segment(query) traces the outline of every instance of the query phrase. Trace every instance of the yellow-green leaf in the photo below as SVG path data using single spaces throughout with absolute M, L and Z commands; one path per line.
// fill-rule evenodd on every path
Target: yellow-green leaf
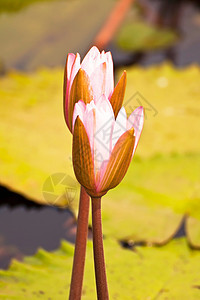
M 173 241 L 163 247 L 135 247 L 134 251 L 122 249 L 117 241 L 106 239 L 104 241 L 105 255 L 110 299 L 122 300 L 123 299 L 129 300 L 136 299 L 138 300 L 151 299 L 195 300 L 200 299 L 199 279 L 200 259 L 200 252 L 189 249 L 187 242 L 182 238 Z M 64 300 L 68 298 L 73 256 L 73 247 L 66 242 L 62 242 L 61 248 L 54 252 L 47 252 L 41 248 L 33 257 L 27 257 L 23 263 L 17 261 L 13 261 L 9 270 L 5 271 L 0 271 L 0 299 L 6 299 L 35 300 L 40 298 L 45 300 L 52 299 Z M 92 300 L 96 299 L 92 244 L 88 241 L 86 264 L 82 298 L 84 300 Z
M 191 246 L 195 248 L 200 249 L 200 218 L 194 218 L 196 217 L 188 216 L 186 220 L 186 229 L 188 240 Z M 199 208 L 198 209 L 199 211 Z
M 141 138 L 136 153 L 125 177 L 118 187 L 108 192 L 102 200 L 104 225 L 104 231 L 106 235 L 115 236 L 121 239 L 144 240 L 148 243 L 165 243 L 176 230 L 185 213 L 198 220 L 200 219 L 200 157 L 199 153 L 200 145 L 200 87 L 199 83 L 200 71 L 199 66 L 193 66 L 183 69 L 177 69 L 168 64 L 146 68 L 135 67 L 127 69 L 128 79 L 124 104 L 129 114 L 137 105 L 144 105 L 146 113 L 146 118 Z M 29 74 L 13 72 L 0 78 L 0 183 L 38 202 L 47 204 L 42 193 L 43 186 L 46 180 L 51 174 L 64 173 L 75 180 L 72 164 L 72 148 L 71 141 L 72 137 L 64 122 L 63 113 L 62 87 L 63 81 L 63 69 L 42 70 Z M 198 227 L 194 226 L 195 233 L 188 233 L 193 245 L 199 246 Z M 72 203 L 74 210 L 78 205 L 78 192 L 76 198 Z

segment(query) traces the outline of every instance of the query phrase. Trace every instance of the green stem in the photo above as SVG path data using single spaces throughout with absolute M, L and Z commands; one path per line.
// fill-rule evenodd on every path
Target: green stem
M 92 198 L 92 215 L 93 237 L 93 248 L 94 256 L 95 272 L 96 280 L 97 294 L 98 300 L 107 300 L 109 299 L 107 283 L 106 274 L 105 262 L 104 258 L 103 239 L 102 233 L 101 212 L 101 198 Z
M 80 196 L 79 209 L 77 224 L 77 228 L 76 239 L 74 256 L 72 274 L 71 280 L 70 291 L 69 300 L 80 300 L 81 298 L 83 280 L 85 261 L 86 249 L 88 233 L 88 227 L 89 205 L 89 196 L 86 192 L 84 188 L 81 186 Z

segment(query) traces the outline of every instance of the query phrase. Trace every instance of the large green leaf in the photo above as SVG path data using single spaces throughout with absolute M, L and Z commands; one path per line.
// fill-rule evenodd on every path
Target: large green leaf
M 0 152 L 1 161 L 0 168 L 0 182 L 21 193 L 40 202 L 46 203 L 42 195 L 42 188 L 48 176 L 55 173 L 66 173 L 70 176 L 73 176 L 71 158 L 71 135 L 64 122 L 62 99 L 62 81 L 63 79 L 62 72 L 54 70 L 53 72 L 43 71 L 30 75 L 12 73 L 8 76 L 1 79 L 0 84 L 0 120 L 0 141 L 1 139 Z
M 65 124 L 63 115 L 62 94 L 63 70 L 42 70 L 28 75 L 17 73 L 12 73 L 0 79 L 0 139 L 1 143 L 0 154 L 0 181 L 38 201 L 42 201 L 41 191 L 44 181 L 49 174 L 60 172 L 66 172 L 73 177 L 71 158 L 71 136 Z M 136 154 L 142 157 L 150 156 L 156 153 L 166 153 L 176 152 L 180 153 L 199 152 L 200 146 L 199 138 L 200 134 L 200 123 L 198 111 L 200 111 L 199 82 L 200 70 L 196 67 L 191 67 L 183 71 L 176 70 L 167 65 L 147 69 L 133 68 L 128 70 L 128 80 L 125 105 L 128 112 L 136 106 L 143 104 L 146 108 L 146 118 L 143 133 Z M 137 96 L 135 92 L 140 92 L 143 98 Z M 191 171 L 193 166 L 186 165 Z M 158 112 L 155 116 L 154 107 Z M 153 108 L 149 107 L 150 102 Z M 145 98 L 148 102 L 144 102 Z
M 117 242 L 105 239 L 105 245 L 106 263 L 107 267 L 109 290 L 111 299 L 135 299 L 137 300 L 150 299 L 196 300 L 200 298 L 200 281 L 199 277 L 200 259 L 200 251 L 190 250 L 187 245 L 185 239 L 180 239 L 174 240 L 167 245 L 161 248 L 153 247 L 137 247 L 132 251 L 121 248 Z M 8 271 L 0 271 L 0 299 L 18 299 L 22 300 L 29 299 L 66 299 L 68 295 L 69 291 L 73 252 L 73 246 L 63 241 L 61 248 L 53 253 L 49 253 L 41 249 L 35 256 L 26 258 L 24 263 L 13 261 Z M 82 299 L 92 300 L 96 299 L 92 249 L 92 245 L 90 241 L 88 244 L 85 274 Z
M 19 10 L 30 5 L 31 4 L 38 2 L 46 1 L 50 1 L 52 0 L 1 0 L 0 5 L 0 13 L 10 12 L 14 12 Z M 54 0 L 51 1 L 55 1 L 55 0 Z M 57 0 L 58 1 L 60 0 Z
M 143 133 L 136 153 L 144 159 L 133 161 L 127 175 L 119 187 L 109 193 L 105 202 L 105 220 L 110 224 L 105 228 L 120 238 L 126 233 L 127 238 L 139 239 L 145 239 L 150 242 L 156 242 L 163 243 L 175 232 L 181 219 L 181 215 L 188 214 L 192 217 L 192 224 L 190 218 L 186 222 L 186 229 L 191 245 L 200 247 L 200 228 L 199 224 L 200 216 L 200 165 L 199 156 L 200 144 L 199 139 L 200 121 L 199 117 L 200 105 L 200 89 L 198 84 L 199 68 L 193 66 L 184 70 L 177 70 L 166 64 L 165 65 L 146 69 L 130 68 L 127 72 L 127 90 L 125 104 L 126 108 L 129 113 L 138 105 L 143 105 L 146 109 L 146 118 Z M 144 158 L 156 153 L 163 153 L 152 159 L 145 160 Z M 170 157 L 167 153 L 171 153 Z M 163 154 L 167 154 L 164 158 Z
M 126 176 L 120 185 L 115 189 L 109 192 L 103 199 L 103 216 L 105 223 L 105 232 L 120 238 L 126 237 L 127 239 L 142 240 L 152 243 L 164 243 L 174 234 L 180 225 L 184 215 L 188 214 L 200 220 L 200 155 L 171 155 L 167 156 L 159 156 L 152 158 L 142 160 L 138 159 L 133 160 Z M 188 234 L 192 229 L 192 225 L 188 229 Z M 197 242 L 197 236 L 194 241 Z
M 164 64 L 155 67 L 151 67 L 144 69 L 135 67 L 127 69 L 127 86 L 124 104 L 129 114 L 136 106 L 141 105 L 145 106 L 145 118 L 144 129 L 136 153 L 141 156 L 150 156 L 156 153 L 200 153 L 200 120 L 199 116 L 200 112 L 200 87 L 199 82 L 200 72 L 200 68 L 195 65 L 184 69 L 177 69 L 168 64 Z
M 200 249 L 200 219 L 195 217 L 189 216 L 187 220 L 186 229 L 187 236 L 191 246 L 194 248 L 196 248 Z M 199 214 L 199 207 L 197 207 L 198 212 Z M 199 203 L 198 204 L 199 206 Z
M 199 151 L 200 121 L 199 117 L 200 105 L 199 68 L 194 66 L 184 70 L 177 70 L 168 65 L 164 65 L 147 69 L 135 68 L 128 69 L 128 82 L 125 103 L 126 108 L 129 113 L 135 106 L 142 104 L 146 107 L 146 117 L 144 129 L 135 157 L 122 183 L 103 198 L 103 216 L 105 224 L 105 233 L 121 238 L 136 239 L 143 239 L 148 242 L 162 243 L 169 239 L 178 227 L 185 213 L 196 219 L 195 232 L 189 224 L 187 230 L 191 243 L 196 246 L 200 244 L 199 229 L 200 210 L 199 203 L 200 196 L 199 173 L 200 162 Z M 65 173 L 75 180 L 71 161 L 71 136 L 65 124 L 62 109 L 62 90 L 63 72 L 59 70 L 41 70 L 35 73 L 26 75 L 17 73 L 12 73 L 0 79 L 0 161 L 0 182 L 38 202 L 47 203 L 42 194 L 43 185 L 49 175 L 56 173 Z M 73 201 L 72 206 L 77 207 L 77 201 Z M 49 199 L 48 203 L 56 201 Z
M 152 26 L 143 22 L 135 22 L 131 21 L 133 22 L 128 22 L 121 27 L 116 38 L 116 42 L 118 46 L 125 50 L 138 51 L 146 51 L 158 49 L 166 48 L 171 46 L 177 42 L 177 35 L 174 31 L 167 29 L 163 29 Z

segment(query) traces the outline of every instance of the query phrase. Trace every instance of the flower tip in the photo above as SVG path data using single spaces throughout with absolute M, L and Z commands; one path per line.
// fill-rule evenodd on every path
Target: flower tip
M 100 52 L 97 46 L 93 45 L 95 46 L 92 46 L 88 52 L 92 53 L 96 53 L 100 54 Z
M 79 76 L 85 73 L 85 71 L 81 68 L 80 68 L 77 73 L 78 75 L 79 73 Z
M 122 76 L 121 77 L 123 78 L 125 87 L 126 87 L 127 75 L 126 69 L 125 71 L 124 69 Z
M 144 114 L 145 110 L 143 106 L 140 106 L 136 108 L 134 112 L 141 117 L 144 117 Z
M 144 116 L 145 110 L 143 106 L 140 106 L 139 108 L 141 111 L 143 116 Z
M 134 127 L 132 127 L 129 131 L 130 134 L 133 135 L 134 135 Z

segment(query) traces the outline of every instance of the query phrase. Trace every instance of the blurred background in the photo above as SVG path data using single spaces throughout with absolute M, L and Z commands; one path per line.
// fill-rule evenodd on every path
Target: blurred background
M 0 0 L 0 170 L 0 268 L 7 268 L 12 257 L 20 259 L 35 252 L 39 246 L 51 251 L 57 248 L 63 238 L 73 243 L 75 239 L 76 229 L 76 215 L 79 191 L 73 172 L 71 157 L 71 136 L 64 122 L 62 106 L 63 73 L 67 52 L 80 53 L 82 58 L 92 45 L 96 45 L 102 50 L 112 50 L 116 83 L 124 69 L 127 69 L 128 81 L 124 104 L 128 113 L 141 104 L 145 107 L 146 115 L 144 131 L 134 159 L 129 171 L 121 185 L 108 193 L 103 203 L 103 219 L 106 237 L 111 236 L 121 241 L 121 245 L 132 247 L 136 244 L 163 245 L 171 238 L 183 236 L 187 239 L 190 247 L 200 248 L 200 141 L 200 83 L 200 8 L 199 1 L 169 0 L 101 0 Z
M 0 7 L 1 18 L 0 22 L 1 52 L 1 73 L 11 69 L 34 70 L 42 66 L 53 67 L 63 66 L 67 52 L 78 52 L 83 56 L 94 42 L 100 47 L 111 49 L 114 57 L 114 62 L 116 66 L 138 63 L 145 65 L 161 62 L 166 59 L 171 60 L 178 66 L 183 66 L 200 61 L 199 54 L 199 30 L 200 26 L 199 1 L 192 1 L 181 0 L 173 1 L 149 0 L 121 1 L 121 7 L 117 10 L 116 0 L 103 1 L 89 0 L 80 1 L 76 0 L 1 0 Z

